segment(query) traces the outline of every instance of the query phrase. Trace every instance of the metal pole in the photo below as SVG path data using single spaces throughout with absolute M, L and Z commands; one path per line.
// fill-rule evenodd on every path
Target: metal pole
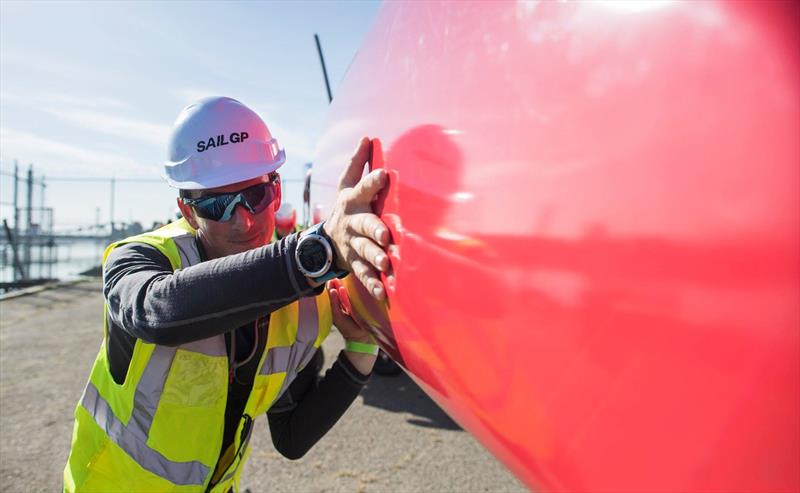
M 33 189 L 33 165 L 29 163 L 29 167 L 27 175 L 27 189 L 26 212 L 27 221 L 26 224 L 25 247 L 24 255 L 25 273 L 27 279 L 31 278 L 31 261 L 32 227 L 33 222 L 32 213 Z
M 314 35 L 319 56 L 322 68 L 326 88 L 329 102 L 330 104 L 332 101 L 332 95 L 325 63 L 319 38 L 316 32 Z
M 112 177 L 110 180 L 110 236 L 112 240 L 115 232 L 114 219 L 114 213 L 115 191 L 115 178 Z
M 24 273 L 18 257 L 17 250 L 17 239 L 13 235 L 5 219 L 3 219 L 3 225 L 7 239 L 11 247 L 12 251 L 12 257 L 14 277 L 16 282 L 18 273 L 20 277 L 24 277 Z
M 40 234 L 42 235 L 39 242 L 38 249 L 39 253 L 38 257 L 39 275 L 40 277 L 44 277 L 45 248 L 50 246 L 44 241 L 45 239 L 45 234 L 50 235 L 51 230 L 45 228 L 45 211 L 44 207 L 45 201 L 45 176 L 42 174 L 40 183 L 41 187 L 40 197 L 40 206 L 38 210 L 38 221 Z M 50 278 L 49 273 L 47 278 Z
M 14 229 L 13 233 L 14 238 L 19 239 L 19 221 L 18 186 L 19 182 L 18 167 L 18 162 L 16 159 L 14 162 L 14 192 L 13 196 L 14 218 Z M 13 281 L 17 282 L 18 278 L 18 273 L 17 269 L 13 269 Z
M 51 207 L 48 211 L 48 230 L 50 233 L 50 237 L 48 243 L 48 262 L 48 278 L 51 279 L 53 278 L 52 272 L 53 268 L 53 264 L 55 263 L 57 256 L 57 249 L 54 236 L 53 229 L 53 210 Z

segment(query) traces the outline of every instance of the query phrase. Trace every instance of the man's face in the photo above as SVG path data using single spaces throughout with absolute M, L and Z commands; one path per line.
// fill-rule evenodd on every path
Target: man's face
M 253 214 L 241 204 L 236 206 L 230 219 L 226 221 L 216 221 L 200 217 L 192 206 L 185 204 L 178 198 L 178 204 L 183 215 L 192 227 L 197 230 L 197 235 L 207 254 L 211 258 L 217 258 L 239 253 L 268 244 L 272 238 L 275 225 L 275 213 L 280 204 L 280 185 L 278 182 L 274 200 L 264 210 L 257 214 Z M 222 187 L 195 192 L 192 198 L 222 193 L 238 192 L 256 184 L 269 181 L 268 176 L 264 176 Z

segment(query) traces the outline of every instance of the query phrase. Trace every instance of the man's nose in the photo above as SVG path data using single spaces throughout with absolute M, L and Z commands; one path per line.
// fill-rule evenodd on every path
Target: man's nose
M 249 230 L 252 226 L 255 219 L 253 214 L 242 204 L 238 204 L 234 209 L 233 213 L 230 220 L 233 228 L 244 231 Z

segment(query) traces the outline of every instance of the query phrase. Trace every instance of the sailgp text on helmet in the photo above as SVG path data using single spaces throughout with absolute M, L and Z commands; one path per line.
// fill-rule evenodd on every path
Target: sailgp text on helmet
M 268 174 L 278 169 L 285 161 L 285 152 L 280 148 L 262 119 L 252 110 L 237 100 L 226 97 L 210 97 L 199 100 L 183 109 L 175 122 L 168 146 L 168 158 L 164 165 L 164 177 L 170 186 L 185 190 L 203 190 L 233 184 Z

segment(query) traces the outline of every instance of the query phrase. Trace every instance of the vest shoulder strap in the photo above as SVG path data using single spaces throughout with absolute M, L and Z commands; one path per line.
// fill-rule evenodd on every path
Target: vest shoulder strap
M 200 262 L 200 255 L 195 242 L 195 231 L 183 218 L 156 230 L 129 237 L 113 243 L 106 248 L 102 259 L 104 265 L 108 256 L 113 249 L 121 245 L 129 243 L 143 243 L 155 247 L 168 258 L 173 270 L 195 264 Z

